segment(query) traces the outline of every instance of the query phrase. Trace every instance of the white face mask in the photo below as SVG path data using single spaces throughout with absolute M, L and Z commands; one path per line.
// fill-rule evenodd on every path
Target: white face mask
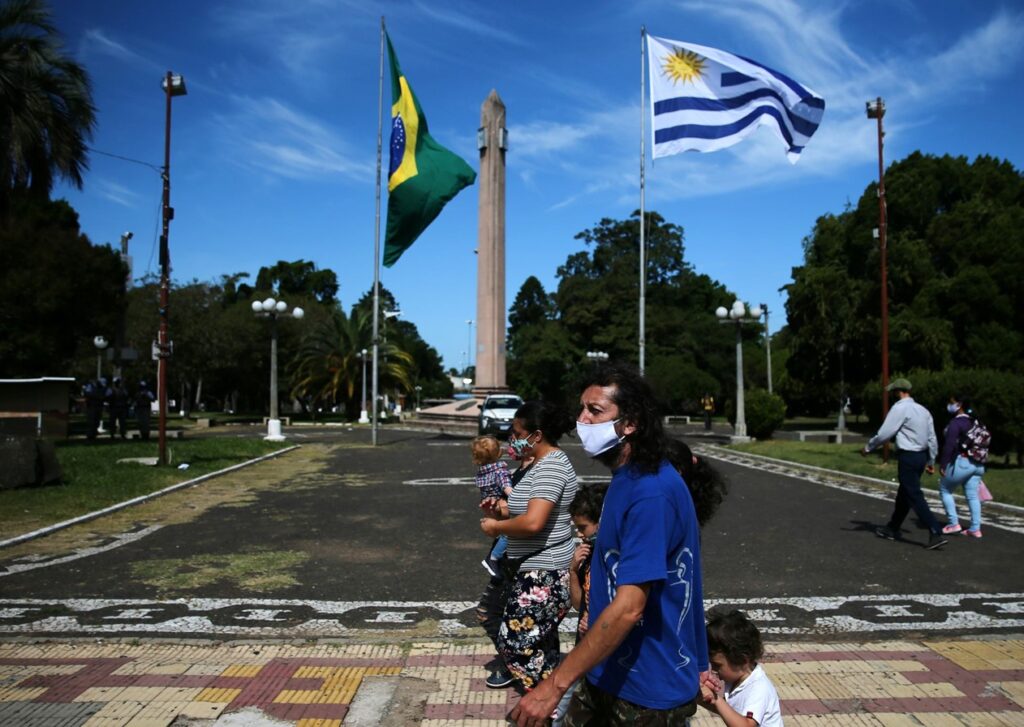
M 960 403 L 949 403 L 947 406 L 947 411 L 951 414 L 956 414 L 960 409 Z
M 594 457 L 611 449 L 623 441 L 624 437 L 620 437 L 616 432 L 614 426 L 619 420 L 617 420 L 593 424 L 589 424 L 577 421 L 577 434 L 585 451 L 589 456 Z

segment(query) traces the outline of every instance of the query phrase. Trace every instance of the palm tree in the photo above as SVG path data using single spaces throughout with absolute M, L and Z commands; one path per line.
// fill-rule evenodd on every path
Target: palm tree
M 56 175 L 81 189 L 83 172 L 88 168 L 87 147 L 96 123 L 96 110 L 93 103 L 89 78 L 83 67 L 65 55 L 60 35 L 51 22 L 50 13 L 42 0 L 7 0 L 0 5 L 0 176 L 0 212 L 11 191 L 27 190 L 35 195 L 48 196 Z
M 349 405 L 348 411 L 352 410 L 362 383 L 362 367 L 361 350 L 371 348 L 372 333 L 367 312 L 356 309 L 350 317 L 340 311 L 307 334 L 291 368 L 292 396 L 301 399 L 309 397 L 318 402 L 343 402 Z M 382 388 L 394 387 L 407 392 L 412 388 L 413 357 L 392 343 L 382 342 L 379 346 L 380 365 L 379 375 Z

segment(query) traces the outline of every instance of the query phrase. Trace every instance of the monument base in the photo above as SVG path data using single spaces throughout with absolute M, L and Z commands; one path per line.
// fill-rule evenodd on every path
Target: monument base
M 506 395 L 513 394 L 512 390 L 506 386 L 480 386 L 472 388 L 471 392 L 475 399 L 482 400 L 491 395 Z

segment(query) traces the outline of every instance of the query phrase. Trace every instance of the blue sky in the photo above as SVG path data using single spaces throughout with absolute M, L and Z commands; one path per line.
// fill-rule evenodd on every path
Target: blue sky
M 709 154 L 686 153 L 647 163 L 647 207 L 685 228 L 687 259 L 700 271 L 720 280 L 745 300 L 770 305 L 773 331 L 784 323 L 782 287 L 802 260 L 802 241 L 820 214 L 839 212 L 877 176 L 876 124 L 865 117 L 864 102 L 881 95 L 886 101 L 886 163 L 918 150 L 936 154 L 999 156 L 1021 168 L 1024 157 L 1020 118 L 1024 103 L 1024 10 L 1019 2 L 963 2 L 956 0 L 734 0 L 518 2 L 322 0 L 179 0 L 173 4 L 117 0 L 58 0 L 51 4 L 70 51 L 91 73 L 99 114 L 94 149 L 162 165 L 165 104 L 159 82 L 167 69 L 185 75 L 190 94 L 173 103 L 171 253 L 175 280 L 206 280 L 300 257 L 338 272 L 342 304 L 347 308 L 372 284 L 380 17 L 383 13 L 402 67 L 420 100 L 436 139 L 478 167 L 475 137 L 482 101 L 495 88 L 507 106 L 510 149 L 507 158 L 507 305 L 531 273 L 553 291 L 558 266 L 583 245 L 573 237 L 603 217 L 624 218 L 639 206 L 640 32 L 734 51 L 788 74 L 825 97 L 827 108 L 821 127 L 796 166 L 787 163 L 783 147 L 766 127 L 727 150 Z M 465 189 L 382 280 L 450 367 L 464 364 L 469 320 L 475 318 L 477 189 Z M 156 271 L 161 183 L 152 169 L 94 153 L 83 191 L 58 188 L 80 213 L 83 230 L 96 243 L 115 243 L 130 229 L 136 276 Z

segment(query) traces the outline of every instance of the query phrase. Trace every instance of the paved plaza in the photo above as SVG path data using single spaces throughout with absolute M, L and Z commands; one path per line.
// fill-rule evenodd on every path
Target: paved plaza
M 295 430 L 288 434 L 300 449 L 146 503 L 0 552 L 0 725 L 342 725 L 501 725 L 518 696 L 513 690 L 487 690 L 483 682 L 494 653 L 474 621 L 473 606 L 486 578 L 478 563 L 488 544 L 478 530 L 467 437 L 385 429 L 380 447 L 371 448 L 366 431 Z M 892 496 L 884 489 L 836 475 L 747 457 L 700 444 L 731 485 L 727 502 L 702 533 L 707 604 L 742 607 L 760 626 L 768 646 L 767 669 L 778 687 L 787 724 L 949 725 L 1024 725 L 1024 573 L 1017 565 L 1024 536 L 1024 518 L 1014 509 L 986 508 L 984 540 L 953 539 L 941 552 L 923 549 L 923 533 L 908 520 L 902 544 L 882 541 L 870 529 L 888 515 Z M 566 448 L 584 482 L 607 480 L 607 471 L 587 460 L 570 440 Z M 563 622 L 563 637 L 569 640 L 574 619 Z M 719 723 L 704 713 L 697 725 Z

